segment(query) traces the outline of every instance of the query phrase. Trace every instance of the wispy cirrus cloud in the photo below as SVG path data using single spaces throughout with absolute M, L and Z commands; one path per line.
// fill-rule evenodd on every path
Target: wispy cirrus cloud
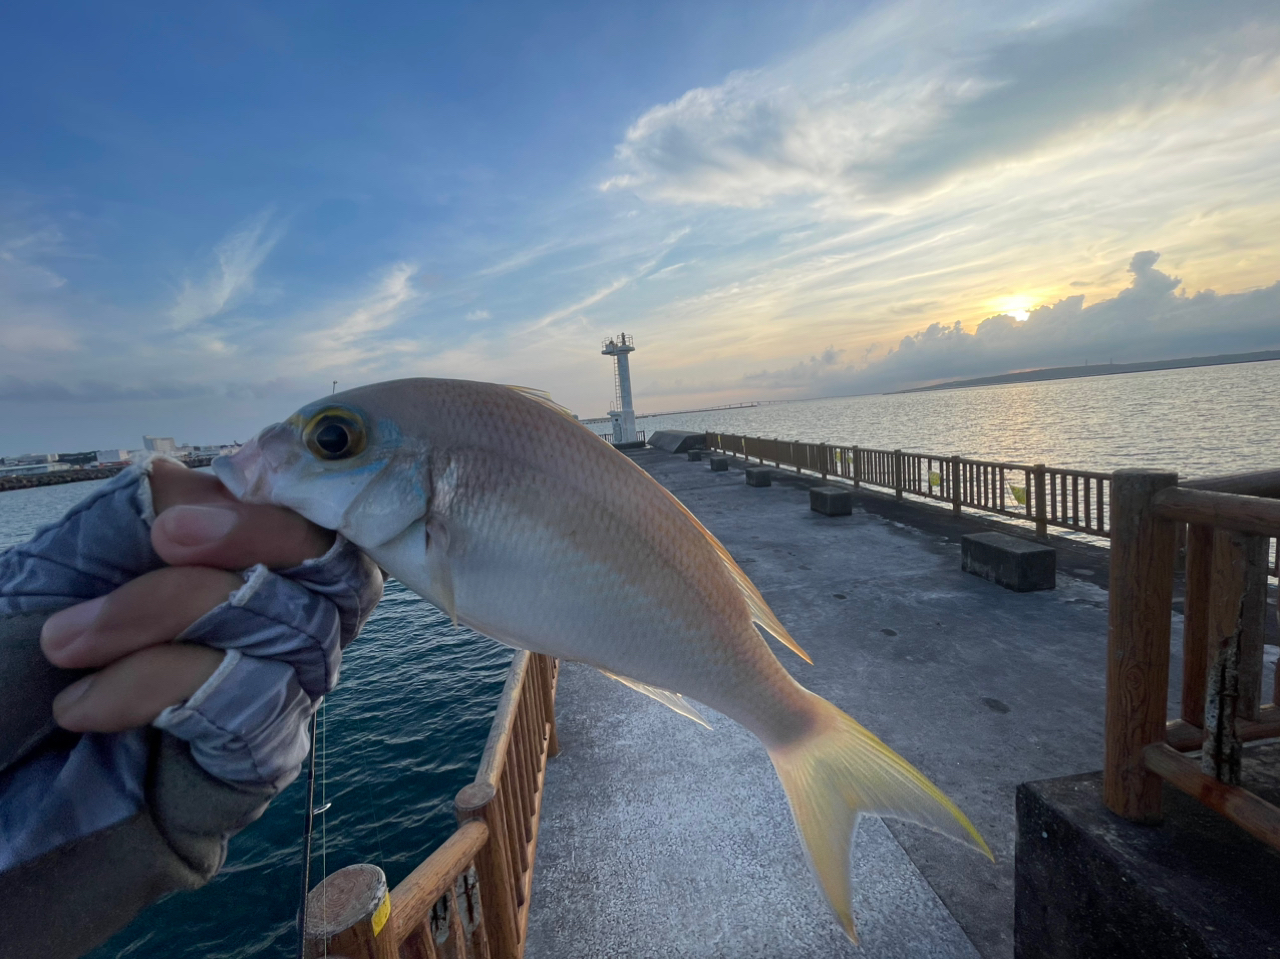
M 1172 113 L 1182 120 L 1246 100 L 1271 101 L 1280 75 L 1280 26 L 1273 8 L 1256 0 L 1227 0 L 1210 6 L 1190 0 L 1160 3 L 1018 5 L 991 2 L 968 5 L 902 2 L 883 5 L 838 36 L 770 69 L 736 73 L 717 86 L 693 89 L 671 102 L 654 106 L 633 123 L 616 149 L 617 172 L 600 185 L 606 191 L 627 189 L 663 202 L 755 208 L 783 197 L 800 196 L 835 204 L 846 213 L 891 207 L 976 168 L 986 173 L 1053 151 L 1092 152 Z
M 185 281 L 168 313 L 175 328 L 184 329 L 221 314 L 235 305 L 254 290 L 255 275 L 284 233 L 284 227 L 276 221 L 274 211 L 268 208 L 222 239 L 212 250 L 213 261 L 201 279 Z
M 396 352 L 403 352 L 403 343 L 398 349 L 380 335 L 406 318 L 406 313 L 425 299 L 426 294 L 413 282 L 421 268 L 408 262 L 396 262 L 382 270 L 372 286 L 356 298 L 327 307 L 304 318 L 295 318 L 292 324 L 301 330 L 293 341 L 300 357 L 308 368 L 317 370 L 335 368 L 362 369 L 371 361 L 383 360 L 394 361 Z

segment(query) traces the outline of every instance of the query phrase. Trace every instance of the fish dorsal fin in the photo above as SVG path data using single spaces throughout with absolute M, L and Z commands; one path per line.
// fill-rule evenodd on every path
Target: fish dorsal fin
M 813 660 L 792 637 L 769 607 L 761 594 L 725 548 L 677 498 L 664 488 L 660 487 L 667 496 L 696 526 L 716 551 L 719 557 L 733 577 L 749 606 L 752 620 L 764 628 L 768 633 L 811 665 Z
M 576 416 L 569 410 L 554 401 L 548 392 L 528 387 L 507 385 L 506 388 L 534 400 L 540 404 L 555 411 L 568 418 L 578 422 Z
M 710 725 L 692 705 L 681 695 L 636 681 L 601 669 L 601 673 L 608 677 L 618 681 L 652 698 L 680 714 L 710 729 Z

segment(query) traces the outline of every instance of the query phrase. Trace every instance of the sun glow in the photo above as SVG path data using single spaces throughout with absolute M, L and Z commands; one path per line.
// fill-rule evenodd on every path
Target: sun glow
M 1011 316 L 1018 322 L 1025 322 L 1029 317 L 1031 308 L 1035 305 L 1035 301 L 1029 296 L 1010 296 L 993 301 L 994 307 L 1002 313 Z

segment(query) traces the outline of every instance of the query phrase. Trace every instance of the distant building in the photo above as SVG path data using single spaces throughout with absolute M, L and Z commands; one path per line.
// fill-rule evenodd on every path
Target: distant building
M 130 455 L 129 451 L 121 449 L 110 449 L 108 450 L 97 450 L 95 456 L 97 464 L 101 466 L 110 465 L 119 465 L 123 463 L 128 463 L 130 459 Z
M 57 461 L 57 454 L 47 453 L 29 453 L 6 458 L 6 465 L 13 466 L 21 466 L 51 463 Z
M 160 452 L 172 452 L 176 451 L 177 446 L 173 437 L 144 436 L 144 446 L 147 451 Z
M 45 462 L 20 465 L 11 465 L 0 467 L 0 476 L 28 475 L 45 473 L 71 469 L 71 465 L 57 462 Z

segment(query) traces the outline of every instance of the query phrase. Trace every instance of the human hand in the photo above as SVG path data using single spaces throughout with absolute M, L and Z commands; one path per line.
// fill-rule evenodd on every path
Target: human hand
M 53 696 L 52 713 L 58 724 L 74 732 L 118 732 L 151 723 L 190 743 L 193 758 L 212 775 L 232 781 L 282 784 L 294 775 L 306 752 L 305 720 L 318 700 L 336 684 L 342 648 L 353 639 L 382 594 L 378 568 L 350 544 L 285 509 L 239 503 L 213 478 L 159 457 L 113 480 L 31 541 L 0 555 L 0 614 L 48 613 L 40 640 L 45 657 L 59 668 L 96 670 Z M 37 720 L 35 700 L 17 720 L 24 728 Z
M 150 484 L 155 517 L 150 541 L 158 557 L 171 565 L 146 572 L 109 593 L 54 613 L 43 626 L 40 645 L 49 661 L 60 668 L 97 670 L 64 689 L 52 703 L 58 725 L 75 732 L 115 732 L 148 724 L 167 708 L 189 699 L 214 673 L 224 660 L 224 651 L 199 644 L 173 642 L 245 584 L 238 571 L 255 566 L 293 567 L 323 555 L 334 545 L 335 534 L 312 524 L 294 512 L 276 507 L 238 503 L 214 476 L 189 470 L 175 462 L 161 459 L 153 463 Z

